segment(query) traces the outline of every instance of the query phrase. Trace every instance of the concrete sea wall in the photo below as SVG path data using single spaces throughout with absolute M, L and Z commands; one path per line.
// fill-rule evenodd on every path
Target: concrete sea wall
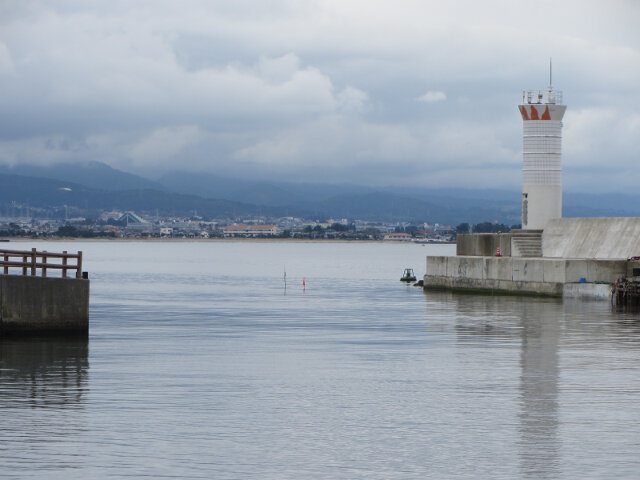
M 573 298 L 581 300 L 602 300 L 611 301 L 612 296 L 611 285 L 605 284 L 591 284 L 587 283 L 583 284 L 579 283 L 571 283 L 569 284 L 565 284 L 563 290 L 563 298 Z
M 622 259 L 640 255 L 640 217 L 621 217 L 619 218 L 562 218 L 550 220 L 545 227 L 542 236 L 543 256 L 557 258 Z
M 428 256 L 423 288 L 430 289 L 471 290 L 486 291 L 502 291 L 506 293 L 512 293 L 557 296 L 562 296 L 564 285 L 568 283 L 579 283 L 583 278 L 587 282 L 612 282 L 626 272 L 627 264 L 626 260 L 560 259 L 509 257 L 478 257 Z
M 463 256 L 495 256 L 499 245 L 502 256 L 511 256 L 511 234 L 483 233 L 477 233 L 475 234 L 458 234 L 456 242 L 456 255 Z
M 45 278 L 33 276 L 9 275 L 0 275 L 0 335 L 11 334 L 44 334 L 70 332 L 79 333 L 88 332 L 89 320 L 89 280 L 70 278 Z

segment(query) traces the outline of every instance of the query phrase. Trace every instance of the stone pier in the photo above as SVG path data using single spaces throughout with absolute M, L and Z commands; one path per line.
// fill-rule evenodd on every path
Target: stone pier
M 21 334 L 87 333 L 89 325 L 89 280 L 70 278 L 47 278 L 13 275 L 0 275 L 0 335 Z
M 426 262 L 425 289 L 441 289 L 498 293 L 525 294 L 602 299 L 607 299 L 608 285 L 623 277 L 640 278 L 640 217 L 625 218 L 560 218 L 550 220 L 543 230 L 515 230 L 506 234 L 471 234 L 458 236 L 456 256 L 428 256 Z
M 0 336 L 17 335 L 87 334 L 89 326 L 89 282 L 87 274 L 82 272 L 82 251 L 75 254 L 63 253 L 41 252 L 34 249 L 30 251 L 0 250 L 0 267 L 3 274 L 0 274 Z M 48 276 L 50 271 L 60 271 L 59 276 L 53 277 Z

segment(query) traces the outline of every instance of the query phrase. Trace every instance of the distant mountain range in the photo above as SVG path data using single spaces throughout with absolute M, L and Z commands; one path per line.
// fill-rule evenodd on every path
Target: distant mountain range
M 197 215 L 219 218 L 231 218 L 260 215 L 273 216 L 294 216 L 312 219 L 330 218 L 357 218 L 372 221 L 436 222 L 453 224 L 495 221 L 512 225 L 520 222 L 520 192 L 513 190 L 427 189 L 391 187 L 378 188 L 349 184 L 294 183 L 238 180 L 214 175 L 176 171 L 153 180 L 118 170 L 100 162 L 89 162 L 82 164 L 63 164 L 47 167 L 27 165 L 10 168 L 0 166 L 0 205 L 15 202 L 35 207 L 70 206 L 91 213 L 106 210 L 130 210 L 168 215 Z M 564 216 L 640 216 L 640 196 L 621 194 L 600 195 L 568 192 L 564 196 Z
M 65 182 L 79 184 L 93 189 L 110 191 L 119 190 L 135 190 L 140 189 L 165 190 L 164 186 L 158 183 L 139 176 L 115 169 L 101 162 L 92 161 L 84 163 L 60 163 L 53 166 L 41 166 L 28 164 L 9 167 L 0 165 L 0 174 L 4 174 L 53 179 Z
M 100 211 L 122 210 L 133 210 L 139 212 L 157 213 L 167 215 L 190 216 L 196 213 L 207 216 L 234 218 L 239 216 L 254 215 L 261 213 L 260 207 L 225 200 L 207 199 L 192 195 L 187 195 L 150 189 L 124 190 L 100 190 L 61 180 L 15 175 L 0 174 L 0 213 L 3 213 L 2 203 L 5 211 L 15 203 L 37 208 L 74 207 L 89 215 L 97 215 Z M 281 211 L 273 210 L 264 213 L 272 215 L 280 215 Z

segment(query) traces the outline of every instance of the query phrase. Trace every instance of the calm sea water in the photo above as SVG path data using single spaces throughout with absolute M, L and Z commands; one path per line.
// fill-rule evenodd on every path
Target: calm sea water
M 205 242 L 199 243 L 63 242 L 37 246 L 52 251 L 83 250 L 91 281 L 91 326 L 89 340 L 0 340 L 0 478 L 187 478 L 254 479 L 640 478 L 640 316 L 627 313 L 612 313 L 608 304 L 541 299 L 426 293 L 398 281 L 404 267 L 412 267 L 422 276 L 425 254 L 453 254 L 455 247 L 364 243 Z M 15 242 L 13 248 L 34 246 Z

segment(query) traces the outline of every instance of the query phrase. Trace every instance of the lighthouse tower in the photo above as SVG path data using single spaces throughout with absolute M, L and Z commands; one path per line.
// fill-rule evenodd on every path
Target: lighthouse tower
M 551 70 L 548 90 L 523 91 L 522 103 L 519 108 L 523 121 L 523 176 L 522 199 L 522 228 L 531 230 L 544 229 L 548 220 L 562 217 L 562 176 L 561 157 L 562 119 L 566 109 L 562 102 L 562 91 L 553 90 L 551 84 Z

